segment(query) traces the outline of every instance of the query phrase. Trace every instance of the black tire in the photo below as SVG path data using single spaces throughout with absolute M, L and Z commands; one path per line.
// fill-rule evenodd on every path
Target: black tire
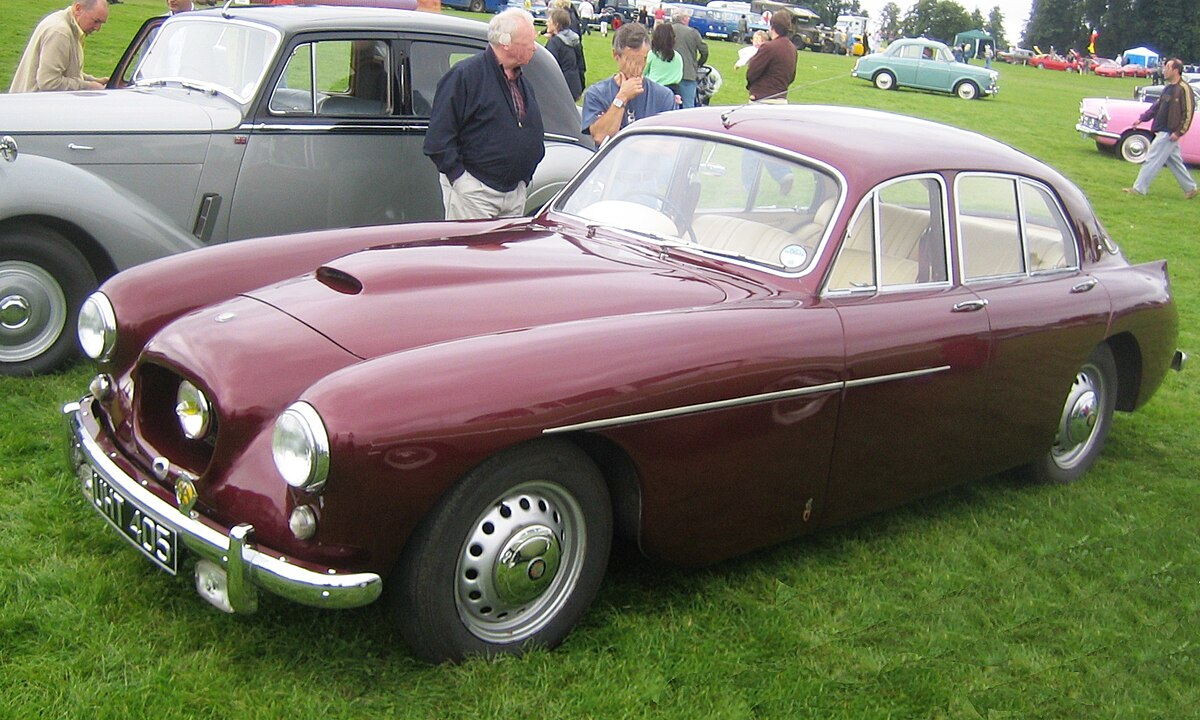
M 1044 457 L 1031 467 L 1033 479 L 1045 483 L 1070 483 L 1083 476 L 1092 466 L 1101 453 L 1111 427 L 1118 392 L 1116 364 L 1108 345 L 1100 345 L 1094 350 L 1078 372 L 1066 396 L 1059 421 L 1054 444 Z
M 466 657 L 520 654 L 528 647 L 555 647 L 568 635 L 594 599 L 606 569 L 612 538 L 612 516 L 608 490 L 598 469 L 585 454 L 567 442 L 553 441 L 522 446 L 497 454 L 466 475 L 438 501 L 408 541 L 386 598 L 394 619 L 414 655 L 431 662 L 458 661 Z
M 476 13 L 480 13 L 484 12 L 485 8 L 485 4 L 484 0 L 471 0 L 468 7 L 469 11 Z
M 883 90 L 893 90 L 897 88 L 896 78 L 890 71 L 882 70 L 875 75 L 872 80 L 876 88 Z
M 1126 134 L 1118 143 L 1117 152 L 1123 160 L 1136 164 L 1144 163 L 1153 139 L 1150 134 L 1140 131 L 1134 131 Z
M 97 285 L 95 276 L 83 255 L 58 233 L 36 225 L 17 225 L 0 230 L 0 375 L 28 375 L 45 373 L 58 369 L 77 355 L 76 324 L 81 303 Z

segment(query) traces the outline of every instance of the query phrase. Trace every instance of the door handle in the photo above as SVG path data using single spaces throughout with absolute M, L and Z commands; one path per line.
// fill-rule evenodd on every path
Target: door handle
M 81 145 L 73 143 L 68 143 L 68 149 L 75 151 L 75 150 L 82 151 L 94 151 L 95 148 L 91 146 Z
M 974 300 L 970 300 L 957 303 L 952 307 L 952 312 L 974 312 L 985 308 L 988 304 L 988 300 L 984 299 L 978 299 Z
M 1069 293 L 1076 294 L 1087 292 L 1091 290 L 1098 285 L 1098 281 L 1092 277 L 1082 281 L 1072 287 Z

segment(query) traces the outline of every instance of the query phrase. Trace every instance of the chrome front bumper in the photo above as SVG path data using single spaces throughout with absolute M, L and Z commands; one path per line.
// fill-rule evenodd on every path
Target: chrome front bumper
M 62 408 L 69 430 L 69 460 L 86 493 L 95 474 L 117 489 L 148 517 L 176 532 L 180 543 L 190 552 L 220 567 L 226 575 L 228 609 L 235 612 L 251 613 L 257 608 L 257 589 L 262 589 L 295 602 L 323 608 L 348 608 L 366 605 L 377 599 L 383 590 L 380 575 L 372 573 L 339 574 L 333 567 L 321 572 L 303 568 L 253 545 L 253 526 L 243 523 L 224 531 L 198 514 L 186 515 L 119 467 L 105 452 L 97 436 L 101 427 L 91 410 L 93 399 L 86 396 L 81 402 L 67 404 Z

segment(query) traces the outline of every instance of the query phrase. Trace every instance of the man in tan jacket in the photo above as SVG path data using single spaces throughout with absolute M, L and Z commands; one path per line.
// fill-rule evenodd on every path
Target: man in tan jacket
M 109 9 L 107 0 L 78 0 L 70 6 L 45 17 L 35 29 L 17 67 L 10 89 L 10 93 L 94 89 L 103 89 L 108 79 L 94 77 L 83 72 L 84 38 L 99 29 L 108 19 Z

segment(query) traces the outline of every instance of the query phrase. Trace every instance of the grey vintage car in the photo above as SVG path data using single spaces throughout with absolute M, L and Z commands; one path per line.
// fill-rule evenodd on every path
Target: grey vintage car
M 421 152 L 437 81 L 457 61 L 480 51 L 487 45 L 485 24 L 429 13 L 354 7 L 254 6 L 198 11 L 147 24 L 113 75 L 121 90 L 0 95 L 0 374 L 29 374 L 54 369 L 75 354 L 74 324 L 80 303 L 103 279 L 129 266 L 196 247 L 238 239 L 298 231 L 437 219 L 444 213 L 435 167 Z M 537 210 L 593 155 L 590 141 L 580 134 L 578 113 L 553 57 L 540 48 L 527 68 L 545 119 L 547 153 L 531 184 L 527 210 Z

